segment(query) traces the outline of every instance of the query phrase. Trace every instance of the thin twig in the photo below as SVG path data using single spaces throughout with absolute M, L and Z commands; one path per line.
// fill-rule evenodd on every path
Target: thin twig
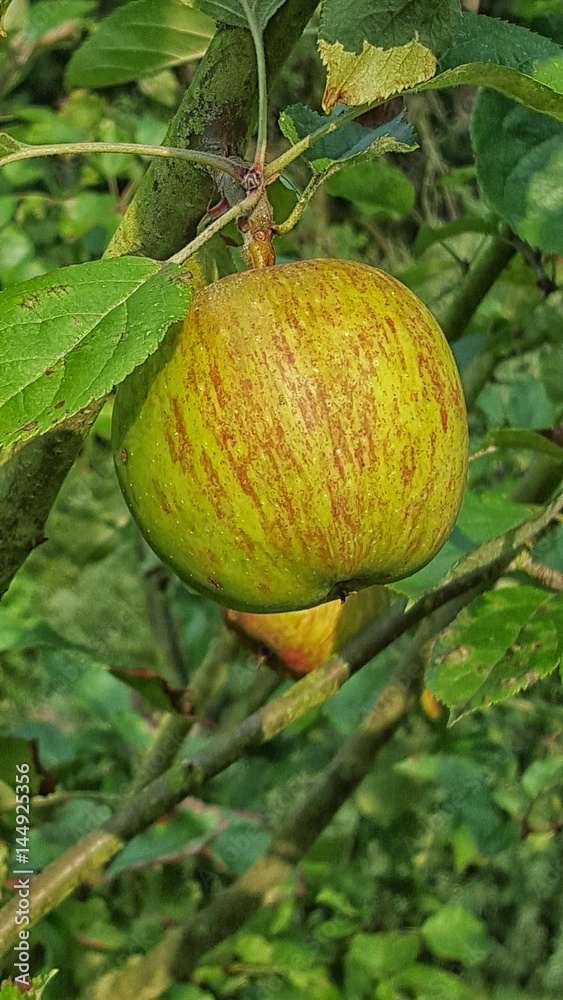
M 253 171 L 261 176 L 265 162 L 267 143 L 268 104 L 267 76 L 263 37 L 254 13 L 250 8 L 246 0 L 241 0 L 241 5 L 246 16 L 253 41 L 256 55 L 258 86 L 258 125 L 256 150 Z
M 472 462 L 484 456 L 498 451 L 499 450 L 497 446 L 492 445 L 490 446 L 484 447 L 471 454 L 468 458 L 468 462 Z
M 563 591 L 563 573 L 552 568 L 532 558 L 528 552 L 524 550 L 514 561 L 511 568 L 515 570 L 521 570 L 533 579 L 550 589 L 559 592 Z
M 107 153 L 134 154 L 169 158 L 174 157 L 192 162 L 211 169 L 223 171 L 242 184 L 246 170 L 225 157 L 203 151 L 181 149 L 173 147 L 131 143 L 90 142 L 66 143 L 23 146 L 18 150 L 4 155 L 0 154 L 0 168 L 12 162 L 44 156 L 64 156 Z
M 252 208 L 260 198 L 261 190 L 257 190 L 244 199 L 233 206 L 206 228 L 188 244 L 177 253 L 168 258 L 167 263 L 183 264 L 187 259 L 201 249 L 202 246 L 207 242 L 229 222 L 236 218 L 245 211 Z

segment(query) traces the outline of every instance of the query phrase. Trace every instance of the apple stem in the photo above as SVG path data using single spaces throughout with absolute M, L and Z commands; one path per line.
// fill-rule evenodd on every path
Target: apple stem
M 249 269 L 261 269 L 275 265 L 275 253 L 273 245 L 273 234 L 275 230 L 273 223 L 273 212 L 263 183 L 259 189 L 259 197 L 254 207 L 248 212 L 243 213 L 239 216 L 237 224 L 240 231 L 243 235 L 242 257 L 245 263 Z

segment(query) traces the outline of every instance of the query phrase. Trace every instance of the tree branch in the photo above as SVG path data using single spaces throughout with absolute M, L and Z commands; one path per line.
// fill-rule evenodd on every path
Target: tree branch
M 104 851 L 104 862 L 119 850 L 121 844 L 145 829 L 194 791 L 199 792 L 203 783 L 228 767 L 250 749 L 271 739 L 294 721 L 335 694 L 350 676 L 402 634 L 448 603 L 473 591 L 478 592 L 492 586 L 522 550 L 531 546 L 557 523 L 563 509 L 563 495 L 538 513 L 510 531 L 480 546 L 459 561 L 441 586 L 426 593 L 406 612 L 404 601 L 397 601 L 382 618 L 374 622 L 343 647 L 339 655 L 335 655 L 229 732 L 220 734 L 190 760 L 177 763 L 143 789 L 136 800 L 111 817 L 98 833 L 98 849 Z M 66 896 L 61 883 L 58 866 L 70 865 L 74 874 L 82 863 L 86 868 L 90 863 L 85 841 L 81 841 L 53 865 L 48 866 L 33 882 L 30 917 L 32 923 L 49 910 L 50 885 L 54 877 L 56 886 L 55 906 Z M 0 911 L 0 954 L 14 942 L 18 930 L 14 920 L 18 903 L 14 900 Z M 69 893 L 77 882 L 69 880 Z
M 476 254 L 469 271 L 460 283 L 459 289 L 443 316 L 438 318 L 445 335 L 450 342 L 457 340 L 462 336 L 481 302 L 494 283 L 516 253 L 516 248 L 510 241 L 511 231 L 506 227 L 498 236 L 486 240 L 486 245 Z

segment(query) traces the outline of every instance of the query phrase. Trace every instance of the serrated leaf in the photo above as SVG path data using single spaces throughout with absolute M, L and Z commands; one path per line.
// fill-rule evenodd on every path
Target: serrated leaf
M 452 46 L 445 52 L 439 62 L 439 72 L 459 66 L 472 63 L 492 63 L 509 67 L 533 77 L 538 67 L 553 60 L 563 60 L 563 50 L 553 41 L 526 28 L 496 18 L 463 12 L 459 31 Z
M 364 40 L 387 49 L 400 47 L 418 36 L 422 44 L 438 55 L 453 44 L 461 24 L 460 4 L 457 0 L 359 0 L 323 0 L 319 30 L 319 37 L 330 43 L 338 41 L 349 51 L 359 53 L 362 49 Z
M 384 101 L 392 95 L 399 93 L 431 78 L 436 71 L 436 59 L 432 52 L 415 40 L 397 48 L 385 50 L 365 42 L 361 54 L 347 52 L 339 41 L 331 45 L 320 39 L 318 45 L 321 59 L 327 70 L 327 81 L 322 101 L 323 108 L 327 113 L 340 103 L 357 106 L 378 101 Z
M 523 240 L 549 253 L 563 254 L 563 123 L 516 104 L 501 94 L 483 90 L 478 96 L 474 106 L 471 121 L 471 141 L 477 155 L 477 178 L 489 203 Z
M 353 105 L 382 100 L 433 76 L 436 69 L 436 56 L 451 44 L 458 30 L 460 19 L 459 0 L 411 0 L 408 4 L 400 0 L 324 0 L 321 13 L 318 45 L 321 58 L 327 69 L 327 80 L 323 101 L 323 109 L 328 112 L 340 102 Z
M 62 268 L 0 292 L 0 359 L 3 375 L 0 397 L 0 440 L 4 445 L 45 431 L 104 395 L 154 351 L 172 323 L 182 318 L 188 310 L 191 294 L 185 272 L 175 265 L 166 265 L 141 257 L 123 257 L 118 259 L 97 261 Z
M 318 170 L 325 169 L 329 163 L 348 160 L 363 153 L 371 155 L 380 155 L 377 141 L 385 138 L 389 138 L 388 149 L 381 149 L 381 153 L 392 151 L 403 151 L 416 147 L 413 128 L 405 119 L 404 109 L 393 119 L 375 128 L 367 128 L 354 121 L 346 123 L 311 145 L 302 155 Z M 282 132 L 293 144 L 328 123 L 336 122 L 347 109 L 343 106 L 336 107 L 328 116 L 321 115 L 304 105 L 292 105 L 280 115 L 279 125 Z
M 220 21 L 233 26 L 248 28 L 249 24 L 248 17 L 240 0 L 197 0 L 197 5 L 199 9 L 207 14 L 216 21 Z M 247 0 L 248 9 L 253 16 L 259 29 L 263 31 L 272 16 L 286 0 Z
M 481 595 L 462 611 L 453 625 L 435 646 L 431 665 L 426 674 L 426 682 L 434 695 L 452 709 L 452 717 L 455 721 L 467 713 L 504 700 L 550 674 L 560 663 L 563 650 L 558 634 L 563 632 L 563 598 L 561 594 L 551 595 L 535 587 L 521 586 L 493 591 Z
M 202 57 L 214 32 L 214 24 L 205 14 L 178 0 L 135 0 L 115 9 L 73 55 L 68 64 L 66 72 L 67 87 L 102 87 L 153 76 L 165 69 Z

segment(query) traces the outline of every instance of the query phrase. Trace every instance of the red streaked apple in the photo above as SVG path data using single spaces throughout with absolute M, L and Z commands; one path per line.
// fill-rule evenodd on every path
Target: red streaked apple
M 413 292 L 383 271 L 352 261 L 328 259 L 298 262 L 230 275 L 197 292 L 183 326 L 172 328 L 157 353 L 120 385 L 115 401 L 112 438 L 118 478 L 129 506 L 149 544 L 188 586 L 235 610 L 263 613 L 301 610 L 377 583 L 386 583 L 406 577 L 427 563 L 445 542 L 455 522 L 466 480 L 467 422 L 461 383 L 450 349 L 435 319 Z
M 299 677 L 311 671 L 339 649 L 369 622 L 381 616 L 389 607 L 389 596 L 385 587 L 375 585 L 348 596 L 344 603 L 340 600 L 331 601 L 310 609 L 286 613 L 256 614 L 236 611 L 224 608 L 222 612 L 226 625 L 250 641 L 250 645 L 257 651 L 262 643 L 265 647 L 265 658 L 270 665 L 286 676 Z

